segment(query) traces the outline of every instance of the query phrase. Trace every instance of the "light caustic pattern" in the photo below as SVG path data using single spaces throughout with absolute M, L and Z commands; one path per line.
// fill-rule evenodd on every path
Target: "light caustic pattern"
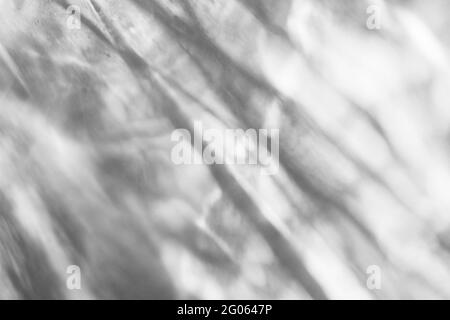
M 449 1 L 267 0 L 165 1 L 161 0 L 91 1 L 3 0 L 0 11 L 0 298 L 369 298 L 450 298 L 450 230 L 449 109 L 447 93 L 450 84 L 448 22 Z M 263 176 L 255 165 L 177 165 L 171 161 L 172 133 L 179 128 L 192 133 L 196 120 L 206 129 L 279 129 L 279 172 Z M 81 289 L 67 286 L 68 270 L 80 270 Z

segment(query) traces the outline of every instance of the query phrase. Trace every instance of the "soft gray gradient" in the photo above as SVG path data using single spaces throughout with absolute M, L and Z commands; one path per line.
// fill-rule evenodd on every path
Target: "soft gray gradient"
M 450 298 L 450 212 L 449 102 L 450 74 L 449 1 L 273 0 L 96 0 L 48 1 L 40 0 L 0 0 L 0 299 L 53 299 L 204 298 L 217 299 L 349 299 Z M 263 176 L 256 166 L 234 165 L 175 165 L 170 159 L 173 129 L 193 130 L 194 120 L 209 128 L 280 129 L 279 173 Z M 67 289 L 67 266 L 81 267 L 82 290 Z M 381 269 L 381 289 L 371 291 L 366 285 L 368 267 L 376 265 Z M 66 8 L 72 4 L 81 7 L 81 29 L 68 28 Z M 369 30 L 366 26 L 370 4 L 380 9 L 381 29 Z

